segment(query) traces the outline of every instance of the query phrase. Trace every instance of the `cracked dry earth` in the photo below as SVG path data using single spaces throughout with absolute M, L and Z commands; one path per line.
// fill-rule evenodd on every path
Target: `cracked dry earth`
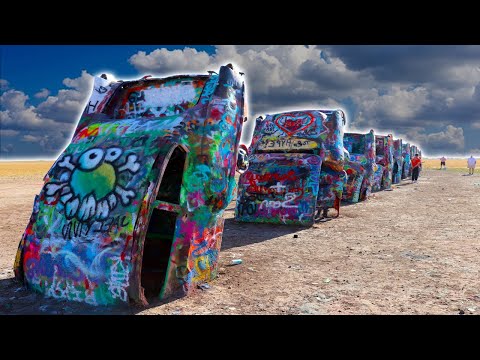
M 29 218 L 34 196 L 42 186 L 42 175 L 0 177 L 0 313 L 5 314 L 464 314 L 480 314 L 480 175 L 466 176 L 458 172 L 424 170 L 417 185 L 406 179 L 393 190 L 375 193 L 367 202 L 342 207 L 340 218 L 306 228 L 242 223 L 233 222 L 234 202 L 227 210 L 221 255 L 219 277 L 210 284 L 210 288 L 198 291 L 191 296 L 155 304 L 147 308 L 106 308 L 46 299 L 23 288 L 13 281 L 12 267 L 17 246 Z M 243 264 L 226 266 L 233 258 L 242 258 Z

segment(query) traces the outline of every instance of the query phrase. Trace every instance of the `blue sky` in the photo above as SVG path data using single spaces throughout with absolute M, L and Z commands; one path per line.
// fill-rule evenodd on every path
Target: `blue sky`
M 150 46 L 136 45 L 74 45 L 68 46 L 52 45 L 18 46 L 0 46 L 0 159 L 25 158 L 55 158 L 68 142 L 91 90 L 92 76 L 105 72 L 114 74 L 117 79 L 128 79 L 150 74 L 157 76 L 174 73 L 204 73 L 230 61 L 245 72 L 248 100 L 249 117 L 294 109 L 316 109 L 341 107 L 347 111 L 348 131 L 368 131 L 371 127 L 382 133 L 392 133 L 420 146 L 426 154 L 434 156 L 445 154 L 458 155 L 480 154 L 480 46 L 458 46 L 354 45 L 350 46 L 296 45 L 206 45 Z M 253 120 L 245 130 L 248 138 Z
M 93 46 L 89 45 L 34 45 L 30 46 L 18 45 L 1 46 L 1 57 L 0 78 L 8 80 L 13 88 L 21 89 L 28 94 L 33 94 L 46 87 L 53 93 L 63 88 L 62 80 L 67 77 L 73 78 L 78 76 L 83 68 L 92 74 L 96 74 L 105 71 L 113 72 L 121 77 L 136 77 L 139 73 L 127 60 L 131 55 L 141 50 L 151 52 L 160 46 L 122 45 Z M 197 49 L 213 53 L 215 49 L 213 45 L 206 46 L 195 46 Z M 164 47 L 170 50 L 183 49 L 184 45 L 173 46 L 169 45 Z

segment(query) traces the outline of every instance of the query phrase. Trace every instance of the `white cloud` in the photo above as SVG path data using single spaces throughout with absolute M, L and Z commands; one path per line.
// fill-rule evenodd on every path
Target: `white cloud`
M 404 86 L 394 85 L 387 89 L 383 89 L 382 93 L 376 88 L 365 91 L 361 94 L 353 97 L 358 107 L 358 113 L 354 124 L 360 127 L 368 127 L 385 126 L 385 124 L 395 125 L 401 125 L 406 122 L 410 122 L 422 108 L 429 103 L 428 94 L 428 90 L 423 87 L 418 87 L 411 89 Z
M 412 130 L 407 133 L 407 137 L 415 144 L 426 153 L 425 149 L 428 149 L 428 154 L 442 152 L 446 153 L 459 152 L 464 152 L 465 148 L 465 140 L 463 128 L 451 125 L 447 125 L 444 130 L 432 133 L 425 133 L 423 129 L 419 131 Z
M 480 70 L 477 65 L 478 60 L 473 64 L 464 64 L 458 65 L 454 64 L 445 67 L 445 70 L 441 79 L 438 79 L 438 85 L 453 89 L 459 88 L 470 87 L 475 87 L 480 81 Z
M 21 132 L 14 130 L 0 129 L 0 138 L 3 137 L 12 137 L 17 135 Z
M 480 129 L 480 121 L 476 121 L 472 123 L 471 126 L 472 128 L 476 129 Z
M 41 139 L 41 137 L 37 136 L 35 136 L 27 134 L 22 136 L 22 141 L 27 142 L 31 142 L 35 143 L 40 141 Z
M 368 120 L 366 126 L 373 126 L 375 118 L 404 119 L 414 116 L 428 101 L 428 92 L 423 86 L 408 90 L 407 86 L 391 85 L 386 94 L 380 94 L 379 87 L 372 75 L 365 71 L 353 71 L 339 58 L 328 54 L 318 47 L 298 45 L 259 45 L 255 46 L 239 45 L 218 45 L 212 55 L 189 48 L 170 51 L 164 48 L 155 50 L 148 54 L 142 51 L 130 57 L 129 62 L 140 71 L 158 73 L 185 72 L 186 70 L 202 72 L 210 69 L 214 70 L 230 61 L 246 73 L 247 91 L 251 94 L 250 103 L 251 116 L 259 115 L 265 112 L 273 112 L 302 106 L 320 108 L 330 104 L 340 104 L 342 99 L 350 97 L 359 105 L 358 111 Z
M 93 76 L 84 71 L 82 71 L 81 77 L 73 79 L 67 78 L 62 81 L 64 85 L 71 89 L 61 89 L 56 96 L 50 96 L 43 102 L 38 105 L 36 109 L 37 113 L 44 117 L 53 119 L 58 122 L 75 123 L 78 119 L 78 117 L 83 110 L 86 102 L 90 95 L 93 84 Z
M 50 95 L 50 91 L 48 89 L 44 88 L 42 89 L 33 96 L 36 98 L 45 98 L 49 96 Z
M 197 51 L 196 49 L 188 47 L 182 50 L 176 50 L 170 51 L 164 48 L 157 49 L 148 54 L 144 51 L 140 51 L 130 57 L 129 61 L 135 68 L 141 72 L 149 72 L 151 71 L 163 73 L 167 73 L 176 71 L 181 68 L 184 73 L 186 70 L 193 71 L 205 71 L 205 68 L 209 66 L 212 58 L 209 54 L 203 51 Z
M 0 112 L 0 121 L 2 124 L 2 128 L 6 130 L 16 130 L 29 129 L 34 130 L 47 129 L 55 129 L 56 125 L 54 120 L 46 118 L 42 118 L 36 111 L 35 107 L 27 104 L 28 96 L 21 91 L 10 89 L 2 94 L 0 97 L 0 104 L 4 110 Z
M 0 149 L 0 153 L 3 152 L 3 153 L 7 153 L 7 154 L 12 152 L 14 149 L 14 148 L 13 144 L 9 143 L 5 145 L 2 145 Z
M 76 124 L 88 98 L 90 96 L 93 77 L 84 70 L 79 78 L 65 78 L 62 83 L 69 88 L 59 90 L 56 96 L 48 96 L 46 88 L 41 91 L 48 97 L 36 107 L 28 104 L 29 96 L 20 90 L 9 89 L 0 96 L 0 103 L 2 110 L 0 114 L 0 121 L 2 125 L 1 136 L 18 136 L 20 141 L 39 144 L 44 151 L 51 153 L 58 152 L 67 142 L 73 129 Z
M 205 52 L 189 48 L 170 51 L 164 48 L 155 50 L 148 54 L 142 50 L 130 57 L 129 61 L 138 71 L 165 75 L 165 73 L 205 72 L 207 70 L 217 70 L 221 65 L 232 63 L 241 71 L 245 72 L 247 81 L 247 91 L 256 95 L 251 98 L 251 116 L 258 115 L 263 111 L 272 109 L 272 101 L 274 107 L 285 106 L 301 103 L 322 103 L 328 101 L 337 100 L 328 95 L 327 87 L 323 88 L 323 93 L 319 92 L 319 88 L 306 73 L 309 69 L 305 69 L 306 62 L 311 67 L 317 66 L 325 73 L 335 72 L 338 76 L 342 75 L 350 81 L 354 81 L 355 73 L 348 70 L 340 60 L 335 58 L 328 65 L 320 56 L 321 50 L 314 47 L 308 47 L 301 45 L 283 46 L 285 45 L 254 46 L 218 45 L 214 54 L 210 55 Z M 300 71 L 305 78 L 300 77 Z
M 65 143 L 66 139 L 65 133 L 59 132 L 48 132 L 46 133 L 33 133 L 36 135 L 29 134 L 23 135 L 20 139 L 20 141 L 30 143 L 38 144 L 43 150 L 47 152 L 52 153 L 58 152 L 59 148 L 63 144 Z
M 443 143 L 448 146 L 452 146 L 457 148 L 459 150 L 463 150 L 464 146 L 464 137 L 463 128 L 457 128 L 452 125 L 448 125 L 445 131 L 438 132 L 436 133 L 432 133 L 427 135 L 427 142 L 431 145 L 435 144 L 436 146 L 441 147 Z
M 29 97 L 22 92 L 11 89 L 4 93 L 0 97 L 0 103 L 3 107 L 3 108 L 7 109 L 11 111 L 19 111 L 25 109 L 25 103 Z
M 8 81 L 4 79 L 0 79 L 0 91 L 6 91 L 9 87 L 9 83 Z

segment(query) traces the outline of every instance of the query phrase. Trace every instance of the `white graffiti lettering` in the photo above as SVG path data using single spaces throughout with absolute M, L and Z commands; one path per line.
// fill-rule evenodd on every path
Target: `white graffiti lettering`
M 276 183 L 278 184 L 268 187 L 273 190 L 277 193 L 282 193 L 286 187 L 287 186 L 283 185 L 279 182 Z
M 274 209 L 285 208 L 298 208 L 298 205 L 293 204 L 292 202 L 298 198 L 297 194 L 291 193 L 290 192 L 285 194 L 285 201 L 280 201 L 264 200 L 260 205 L 260 210 L 264 208 L 264 205 L 266 209 L 272 208 Z
M 126 290 L 129 284 L 128 279 L 128 272 L 125 268 L 122 260 L 118 257 L 112 258 L 113 262 L 110 268 L 110 280 L 106 283 L 108 284 L 108 288 L 113 298 L 119 298 L 126 303 L 128 297 Z

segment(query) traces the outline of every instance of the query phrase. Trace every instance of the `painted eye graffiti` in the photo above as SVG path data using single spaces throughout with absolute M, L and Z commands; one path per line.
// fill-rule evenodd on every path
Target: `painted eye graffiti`
M 118 159 L 121 155 L 122 154 L 122 150 L 120 148 L 114 147 L 106 150 L 105 161 L 109 162 L 113 162 Z
M 129 153 L 122 164 L 113 164 L 125 151 L 118 147 L 111 147 L 105 150 L 98 148 L 91 149 L 83 153 L 79 158 L 77 164 L 71 162 L 72 156 L 66 155 L 56 164 L 62 170 L 58 181 L 53 181 L 45 185 L 45 194 L 52 202 L 54 196 L 58 196 L 65 209 L 65 214 L 68 219 L 75 217 L 81 221 L 87 221 L 93 218 L 97 220 L 105 220 L 118 205 L 128 206 L 136 195 L 134 189 L 122 187 L 118 174 L 127 171 L 131 174 L 136 174 L 140 168 L 140 164 L 137 160 L 137 155 Z
M 93 150 L 86 151 L 80 158 L 78 163 L 78 167 L 83 170 L 92 170 L 99 166 L 103 159 L 105 154 L 103 150 L 101 149 L 91 149 Z

